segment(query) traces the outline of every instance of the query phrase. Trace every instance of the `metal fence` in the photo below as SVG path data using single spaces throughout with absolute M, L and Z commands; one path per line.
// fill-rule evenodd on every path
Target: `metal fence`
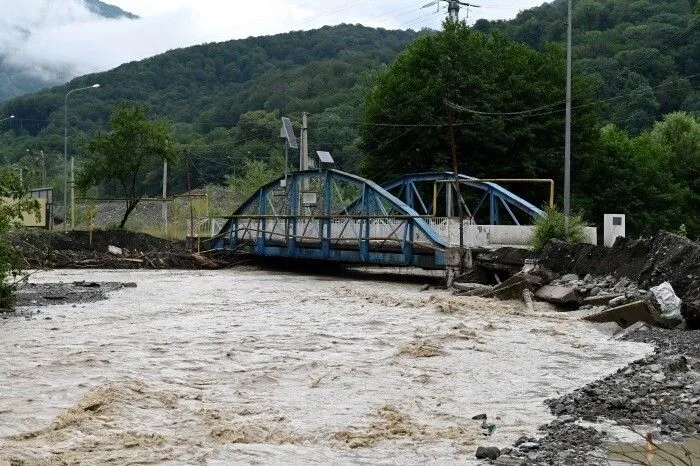
M 202 193 L 190 196 L 180 196 L 166 199 L 158 198 L 143 198 L 131 213 L 125 225 L 126 229 L 174 239 L 183 239 L 188 236 L 203 237 L 211 236 L 215 225 L 210 216 L 210 207 L 209 198 Z M 76 199 L 74 226 L 75 230 L 116 229 L 120 224 L 126 209 L 126 201 L 119 199 Z M 64 227 L 60 225 L 55 228 L 60 229 Z

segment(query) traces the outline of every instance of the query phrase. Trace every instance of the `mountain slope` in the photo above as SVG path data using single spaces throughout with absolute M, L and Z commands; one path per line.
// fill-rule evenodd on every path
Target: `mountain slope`
M 57 65 L 51 61 L 51 55 L 61 55 L 60 50 L 48 50 L 44 44 L 46 38 L 41 36 L 41 31 L 54 30 L 88 21 L 94 21 L 95 15 L 108 19 L 134 19 L 138 17 L 117 7 L 98 0 L 72 0 L 72 2 L 50 3 L 54 0 L 29 0 L 36 2 L 40 8 L 15 9 L 11 12 L 0 12 L 5 18 L 0 22 L 4 29 L 3 41 L 0 45 L 0 101 L 19 95 L 37 91 L 42 88 L 64 82 L 71 76 L 75 76 L 63 65 Z M 35 11 L 44 11 L 38 16 Z
M 115 19 L 125 18 L 130 19 L 136 19 L 139 17 L 118 7 L 110 4 L 105 3 L 99 0 L 83 0 L 89 10 L 98 15 L 106 18 Z
M 18 117 L 4 125 L 12 130 L 0 136 L 0 157 L 4 152 L 11 162 L 28 147 L 46 151 L 62 151 L 63 111 L 64 96 L 68 90 L 100 83 L 100 89 L 73 94 L 70 99 L 69 121 L 75 129 L 87 134 L 106 128 L 110 113 L 116 103 L 122 100 L 139 101 L 150 105 L 156 117 L 169 119 L 175 123 L 177 143 L 184 144 L 193 156 L 199 180 L 221 182 L 229 170 L 236 170 L 227 160 L 242 164 L 248 158 L 269 158 L 272 150 L 279 147 L 279 116 L 289 116 L 297 122 L 303 112 L 310 112 L 313 128 L 310 149 L 315 150 L 317 144 L 334 153 L 341 167 L 352 168 L 360 154 L 354 146 L 360 110 L 379 70 L 395 58 L 418 33 L 411 31 L 390 31 L 353 25 L 341 25 L 314 30 L 208 44 L 171 51 L 142 61 L 125 64 L 111 71 L 78 78 L 66 85 L 10 100 L 0 105 L 0 115 L 13 114 Z M 82 138 L 71 138 L 71 144 L 79 142 Z
M 605 110 L 606 119 L 634 132 L 647 128 L 663 115 L 675 110 L 700 111 L 700 3 L 696 0 L 658 0 L 654 1 L 604 0 L 581 0 L 574 3 L 573 22 L 574 26 L 573 49 L 576 71 L 596 76 L 600 88 L 599 97 L 603 100 L 623 95 L 628 97 L 614 100 Z M 566 30 L 566 0 L 556 0 L 541 6 L 523 11 L 514 20 L 490 22 L 480 19 L 474 28 L 486 32 L 496 28 L 501 29 L 512 38 L 538 48 L 545 47 L 548 42 L 564 42 Z

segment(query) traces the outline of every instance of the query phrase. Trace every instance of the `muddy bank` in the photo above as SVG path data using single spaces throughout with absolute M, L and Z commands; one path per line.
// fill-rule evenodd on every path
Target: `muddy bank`
M 154 237 L 146 234 L 119 230 L 87 232 L 83 231 L 51 232 L 40 230 L 19 230 L 11 233 L 10 238 L 14 247 L 22 257 L 26 268 L 37 269 L 71 268 L 116 269 L 213 269 L 234 265 L 241 260 L 233 251 L 214 251 L 198 253 L 189 249 L 184 241 L 175 241 Z
M 19 286 L 15 294 L 15 306 L 19 308 L 28 307 L 40 307 L 52 305 L 88 303 L 108 299 L 110 293 L 125 288 L 135 288 L 138 284 L 131 282 L 101 282 L 77 281 L 70 283 L 26 283 Z

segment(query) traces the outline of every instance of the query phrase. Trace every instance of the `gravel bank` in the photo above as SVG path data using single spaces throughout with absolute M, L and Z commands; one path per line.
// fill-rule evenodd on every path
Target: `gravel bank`
M 607 455 L 610 445 L 621 441 L 619 432 L 627 432 L 627 439 L 640 439 L 650 433 L 655 442 L 681 442 L 699 435 L 700 430 L 700 331 L 683 331 L 643 327 L 623 337 L 628 340 L 653 344 L 657 347 L 654 353 L 619 370 L 615 374 L 587 385 L 561 398 L 548 400 L 547 404 L 558 419 L 540 428 L 543 438 L 523 438 L 516 442 L 513 450 L 503 452 L 519 458 L 514 464 L 545 464 L 596 465 L 610 464 Z
M 131 288 L 136 287 L 136 283 L 110 282 L 95 282 L 78 281 L 70 283 L 28 283 L 20 285 L 16 293 L 15 305 L 18 313 L 25 314 L 32 310 L 25 309 L 59 304 L 74 304 L 99 301 L 107 299 L 109 293 L 123 288 Z M 6 318 L 9 313 L 5 313 Z

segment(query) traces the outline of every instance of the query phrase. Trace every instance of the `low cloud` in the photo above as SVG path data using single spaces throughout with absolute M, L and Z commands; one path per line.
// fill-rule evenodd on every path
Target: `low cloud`
M 49 83 L 62 82 L 79 75 L 107 70 L 126 62 L 142 59 L 176 48 L 197 44 L 319 27 L 325 24 L 356 23 L 389 28 L 418 28 L 426 26 L 437 27 L 445 12 L 437 13 L 432 9 L 420 9 L 422 3 L 391 0 L 381 3 L 367 1 L 349 3 L 338 0 L 326 2 L 267 0 L 263 3 L 237 0 L 170 0 L 165 4 L 160 0 L 113 0 L 114 4 L 140 15 L 139 19 L 105 19 L 90 11 L 81 0 L 0 0 L 0 66 L 13 69 Z
M 123 63 L 149 57 L 176 48 L 197 44 L 319 27 L 326 23 L 357 22 L 386 27 L 396 27 L 400 25 L 389 17 L 373 18 L 365 11 L 339 11 L 331 16 L 326 11 L 345 10 L 336 6 L 320 10 L 311 1 L 299 6 L 282 0 L 267 0 L 264 5 L 234 0 L 200 0 L 195 7 L 190 0 L 172 0 L 168 9 L 156 11 L 145 8 L 145 13 L 140 19 L 106 19 L 90 11 L 81 0 L 22 0 L 20 8 L 15 0 L 0 0 L 0 57 L 2 65 L 50 83 L 61 82 L 76 76 L 111 69 Z M 128 9 L 130 3 L 115 1 L 118 5 Z M 143 13 L 137 9 L 134 13 Z

